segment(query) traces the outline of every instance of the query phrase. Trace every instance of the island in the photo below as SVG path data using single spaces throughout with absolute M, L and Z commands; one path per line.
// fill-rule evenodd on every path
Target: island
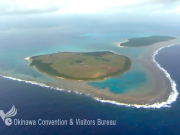
M 87 81 L 98 80 L 102 80 L 110 77 L 114 77 L 122 74 L 130 70 L 132 64 L 131 59 L 125 56 L 116 54 L 110 51 L 104 51 L 100 52 L 62 52 L 44 55 L 30 57 L 29 59 L 31 60 L 30 66 L 34 66 L 35 67 L 42 73 L 43 73 L 56 77 L 73 80 L 80 80 Z
M 116 48 L 113 46 L 106 51 L 100 51 L 88 52 L 90 50 L 86 50 L 87 52 L 68 52 L 62 49 L 62 52 L 60 52 L 42 55 L 36 55 L 29 57 L 24 58 L 28 61 L 27 64 L 32 67 L 34 73 L 37 73 L 39 77 L 33 77 L 28 83 L 36 84 L 58 90 L 64 90 L 68 92 L 74 92 L 77 94 L 81 93 L 90 96 L 94 99 L 103 103 L 109 103 L 119 105 L 127 106 L 131 106 L 139 108 L 159 108 L 163 107 L 168 106 L 177 99 L 178 93 L 175 82 L 170 75 L 166 70 L 162 68 L 155 58 L 159 51 L 163 48 L 170 47 L 168 46 L 179 44 L 179 38 L 169 37 L 163 40 L 167 40 L 162 42 L 163 36 L 155 37 L 160 39 L 152 41 L 148 41 L 155 36 L 149 36 L 151 37 L 146 37 L 132 38 L 137 39 L 136 42 L 139 40 L 139 44 L 143 43 L 142 47 L 126 47 L 116 46 Z M 152 44 L 148 45 L 151 42 Z M 34 82 L 37 81 L 38 83 Z
M 177 39 L 175 37 L 163 36 L 149 36 L 147 37 L 143 37 L 133 38 L 127 39 L 127 42 L 124 42 L 120 44 L 120 46 L 131 47 L 140 47 L 152 45 L 159 42 L 168 41 L 173 39 Z

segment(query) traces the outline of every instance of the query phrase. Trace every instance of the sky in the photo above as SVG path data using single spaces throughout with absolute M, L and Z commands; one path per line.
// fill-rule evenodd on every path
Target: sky
M 142 12 L 148 14 L 168 14 L 179 15 L 180 13 L 180 0 L 0 0 L 0 15 L 5 15 L 36 14 L 99 14 L 130 13 L 138 13 Z
M 126 38 L 136 35 L 157 35 L 176 36 L 180 37 L 180 0 L 0 0 L 0 58 L 3 51 L 11 49 L 18 50 L 25 49 L 29 47 L 38 46 L 33 48 L 37 50 L 39 45 L 44 47 L 52 45 L 59 46 L 78 44 L 82 45 L 97 41 L 96 46 L 99 44 L 97 43 L 105 40 L 103 38 L 109 39 L 110 38 L 114 39 L 114 37 L 122 41 Z M 11 53 L 7 55 L 11 57 Z M 100 41 L 99 37 L 102 37 Z
M 33 44 L 39 43 L 48 44 L 59 44 L 61 40 L 67 37 L 73 37 L 84 34 L 89 33 L 148 33 L 152 33 L 156 32 L 163 35 L 174 35 L 180 36 L 180 0 L 0 0 L 0 42 L 6 45 L 11 45 L 15 42 L 19 44 L 27 44 L 27 42 Z M 23 42 L 21 41 L 23 36 Z M 1 49 L 1 43 L 0 46 Z

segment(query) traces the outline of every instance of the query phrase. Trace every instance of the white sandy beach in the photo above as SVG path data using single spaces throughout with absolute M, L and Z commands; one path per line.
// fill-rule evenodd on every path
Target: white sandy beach
M 26 57 L 25 60 L 30 60 L 30 57 Z

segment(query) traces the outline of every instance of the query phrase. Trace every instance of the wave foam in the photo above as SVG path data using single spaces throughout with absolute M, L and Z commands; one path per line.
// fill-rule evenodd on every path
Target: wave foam
M 61 91 L 65 91 L 71 93 L 72 92 L 76 94 L 80 94 L 78 95 L 84 94 L 82 93 L 77 91 L 71 90 L 67 90 L 62 88 L 51 86 L 46 85 L 46 84 L 34 82 L 35 81 L 29 81 L 17 78 L 13 77 L 0 75 L 1 77 L 12 80 L 16 81 L 23 82 L 30 84 L 36 85 L 47 88 L 56 90 Z M 89 96 L 89 94 L 85 94 L 88 96 Z
M 120 103 L 115 101 L 107 100 L 103 100 L 95 97 L 94 99 L 103 103 L 108 103 L 117 105 L 122 106 L 130 107 L 143 108 L 155 108 L 170 107 L 170 103 L 171 104 L 176 101 L 177 98 L 179 93 L 178 92 L 176 86 L 177 88 L 177 85 L 173 79 L 172 79 L 170 75 L 165 69 L 160 66 L 160 65 L 155 59 L 156 56 L 159 52 L 160 51 L 164 48 L 170 47 L 174 45 L 173 43 L 172 45 L 171 45 L 164 47 L 160 48 L 156 51 L 154 53 L 152 57 L 152 60 L 159 69 L 163 71 L 168 79 L 170 80 L 172 91 L 169 96 L 167 100 L 163 102 L 160 103 L 148 104 L 141 105 L 137 104 L 132 104 Z
M 160 51 L 164 48 L 170 47 L 174 45 L 175 44 L 165 47 L 160 48 L 156 51 L 154 53 L 152 57 L 152 60 L 159 69 L 163 71 L 168 79 L 170 80 L 172 91 L 169 96 L 169 98 L 165 101 L 160 103 L 148 104 L 141 105 L 137 104 L 130 104 L 122 103 L 115 101 L 109 100 L 105 100 L 95 97 L 92 98 L 102 103 L 107 103 L 114 104 L 120 106 L 132 107 L 139 108 L 155 108 L 170 107 L 170 103 L 171 104 L 176 101 L 176 100 L 178 96 L 178 92 L 176 88 L 177 86 L 174 80 L 170 78 L 172 77 L 170 75 L 164 68 L 163 69 L 160 65 L 155 59 L 155 58 L 159 51 Z M 76 94 L 80 94 L 80 95 L 84 93 L 82 93 L 77 91 L 71 90 L 67 90 L 60 88 L 46 85 L 46 84 L 34 82 L 35 81 L 29 81 L 12 77 L 0 75 L 1 76 L 5 78 L 21 82 L 29 83 L 30 84 L 37 85 L 43 87 L 57 90 L 62 91 L 72 92 Z M 89 94 L 84 94 L 87 96 L 92 96 Z

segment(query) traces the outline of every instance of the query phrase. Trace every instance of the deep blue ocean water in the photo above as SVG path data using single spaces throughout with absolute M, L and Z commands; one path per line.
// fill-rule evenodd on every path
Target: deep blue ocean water
M 12 125 L 9 127 L 6 126 L 0 117 L 0 135 L 30 135 L 34 134 L 41 135 L 41 134 L 46 135 L 52 134 L 71 135 L 77 134 L 80 135 L 86 134 L 94 135 L 92 134 L 105 135 L 119 135 L 124 134 L 129 135 L 133 134 L 134 135 L 157 135 L 161 134 L 166 135 L 180 135 L 180 102 L 179 98 L 174 102 L 170 108 L 150 109 L 140 109 L 129 107 L 118 106 L 109 104 L 101 103 L 92 99 L 92 98 L 74 94 L 72 93 L 62 92 L 42 87 L 6 79 L 0 77 L 0 110 L 3 109 L 5 113 L 10 110 L 13 104 L 14 104 L 18 111 L 17 115 L 12 118 L 21 119 L 36 120 L 40 118 L 48 120 L 53 119 L 83 119 L 87 119 L 91 120 L 102 119 L 109 120 L 111 119 L 116 120 L 116 126 L 75 126 L 77 125 L 69 126 L 18 126 Z M 177 89 L 180 90 L 180 58 L 180 46 L 172 46 L 172 47 L 163 49 L 159 53 L 156 58 L 159 63 L 170 73 L 172 78 L 176 81 L 177 85 Z

